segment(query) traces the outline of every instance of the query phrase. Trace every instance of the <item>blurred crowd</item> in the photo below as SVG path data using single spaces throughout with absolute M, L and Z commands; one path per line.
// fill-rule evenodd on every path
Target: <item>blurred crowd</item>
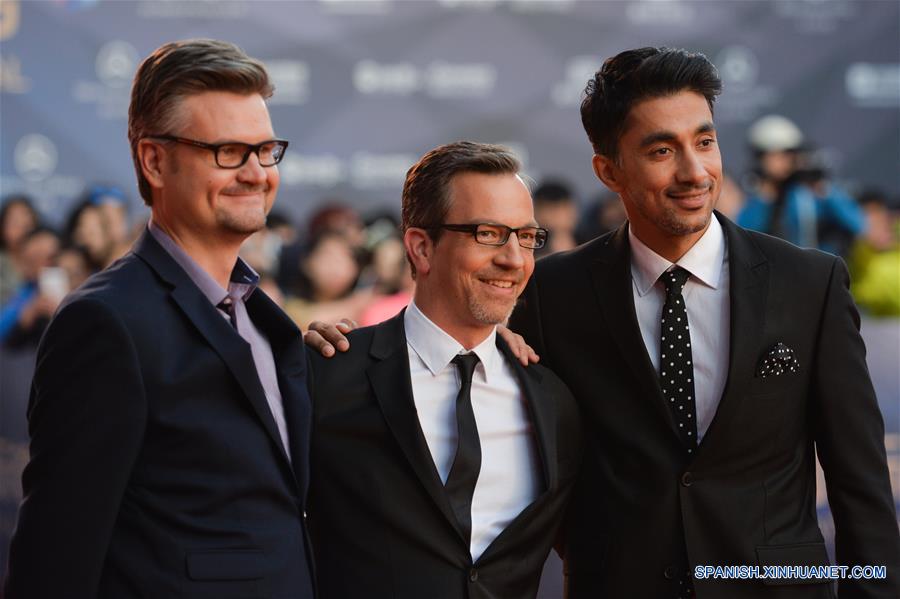
M 853 294 L 862 310 L 873 316 L 900 316 L 900 201 L 872 188 L 852 194 L 833 181 L 826 165 L 795 124 L 783 117 L 771 115 L 758 120 L 747 132 L 755 163 L 740 183 L 726 176 L 717 209 L 743 226 L 781 237 L 801 246 L 817 248 L 843 256 L 851 268 Z M 303 227 L 276 211 L 270 215 L 265 229 L 248 238 L 241 255 L 261 276 L 260 285 L 304 330 L 311 321 L 352 317 L 362 325 L 374 324 L 394 315 L 411 300 L 412 282 L 395 213 L 362 214 L 338 199 L 324 199 Z M 146 225 L 144 218 L 130 218 L 128 197 L 120 188 L 92 185 L 76 202 L 59 230 L 49 227 L 28 196 L 16 195 L 4 198 L 0 207 L 0 342 L 5 350 L 34 349 L 46 324 L 65 294 L 125 253 Z M 626 215 L 619 199 L 608 192 L 583 201 L 565 180 L 551 177 L 533 184 L 536 220 L 552 234 L 541 255 L 570 249 L 622 224 Z

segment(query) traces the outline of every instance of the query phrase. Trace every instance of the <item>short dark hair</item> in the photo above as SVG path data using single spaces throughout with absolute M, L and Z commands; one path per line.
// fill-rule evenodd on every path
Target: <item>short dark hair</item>
M 209 39 L 194 39 L 163 44 L 144 60 L 138 68 L 134 79 L 128 116 L 128 135 L 141 196 L 148 206 L 152 204 L 151 189 L 142 172 L 137 150 L 139 140 L 152 135 L 171 134 L 178 124 L 178 106 L 185 97 L 209 91 L 225 91 L 248 95 L 258 93 L 265 99 L 272 95 L 274 88 L 262 63 L 248 56 L 237 46 L 228 42 Z
M 13 207 L 17 205 L 24 207 L 31 214 L 33 221 L 33 227 L 39 226 L 42 220 L 40 215 L 34 206 L 33 202 L 29 196 L 22 194 L 14 194 L 4 197 L 0 203 L 0 250 L 7 250 L 14 249 L 7 246 L 7 241 L 4 236 L 6 227 L 6 222 Z
M 581 106 L 582 123 L 596 154 L 604 155 L 614 160 L 618 159 L 618 141 L 625 128 L 628 115 L 634 104 L 646 99 L 668 96 L 687 90 L 703 95 L 712 111 L 716 97 L 721 93 L 722 84 L 715 66 L 702 54 L 679 49 L 644 47 L 623 52 L 606 60 L 601 68 L 587 84 Z
M 542 204 L 556 204 L 574 202 L 574 197 L 571 186 L 561 179 L 546 179 L 538 184 L 533 193 L 533 201 L 535 205 Z
M 434 227 L 443 224 L 450 207 L 450 182 L 455 175 L 468 172 L 488 174 L 517 174 L 521 169 L 521 163 L 509 147 L 468 141 L 458 141 L 440 146 L 428 152 L 408 170 L 402 193 L 401 232 L 413 227 L 425 228 L 433 241 L 438 242 L 442 231 Z

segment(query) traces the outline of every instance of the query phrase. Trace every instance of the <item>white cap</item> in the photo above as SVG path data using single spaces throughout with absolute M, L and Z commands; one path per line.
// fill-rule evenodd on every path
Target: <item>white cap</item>
M 779 115 L 765 115 L 752 124 L 748 131 L 748 140 L 755 149 L 765 152 L 774 152 L 797 149 L 803 144 L 803 135 L 801 131 L 791 120 Z

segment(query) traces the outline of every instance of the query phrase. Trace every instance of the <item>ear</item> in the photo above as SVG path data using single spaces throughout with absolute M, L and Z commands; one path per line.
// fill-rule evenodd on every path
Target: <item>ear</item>
M 165 157 L 164 151 L 160 145 L 147 139 L 141 139 L 138 143 L 137 150 L 139 162 L 141 168 L 144 176 L 148 181 L 152 187 L 159 188 L 164 186 L 162 174 Z
M 430 265 L 433 255 L 434 243 L 429 235 L 424 229 L 413 227 L 409 227 L 404 234 L 403 242 L 406 252 L 409 259 L 415 267 L 416 274 L 417 278 L 426 275 L 430 270 Z
M 595 175 L 612 191 L 616 193 L 620 192 L 622 188 L 621 175 L 619 168 L 613 160 L 606 156 L 598 154 L 594 154 L 592 160 L 592 165 Z

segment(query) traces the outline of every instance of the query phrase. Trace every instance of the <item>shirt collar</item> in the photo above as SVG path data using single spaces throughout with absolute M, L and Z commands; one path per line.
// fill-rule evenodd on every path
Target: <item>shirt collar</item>
M 259 275 L 239 256 L 231 273 L 228 291 L 224 290 L 200 265 L 163 230 L 151 220 L 148 227 L 150 233 L 154 238 L 167 252 L 186 273 L 203 294 L 213 305 L 217 306 L 227 297 L 234 299 L 246 300 L 257 287 L 259 280 Z
M 485 373 L 485 381 L 490 383 L 502 365 L 501 356 L 496 344 L 496 327 L 493 327 L 487 338 L 469 352 L 457 341 L 427 317 L 412 300 L 404 313 L 404 323 L 406 338 L 408 343 L 433 375 L 437 375 L 445 369 L 456 355 L 464 353 L 473 353 L 477 355 Z
M 723 230 L 714 214 L 707 229 L 698 241 L 675 264 L 683 268 L 702 283 L 713 289 L 717 289 L 721 280 L 722 270 L 726 255 L 726 245 Z M 632 277 L 637 287 L 640 296 L 647 295 L 661 275 L 672 267 L 673 263 L 660 256 L 638 239 L 629 225 L 628 231 L 631 254 L 631 263 Z

